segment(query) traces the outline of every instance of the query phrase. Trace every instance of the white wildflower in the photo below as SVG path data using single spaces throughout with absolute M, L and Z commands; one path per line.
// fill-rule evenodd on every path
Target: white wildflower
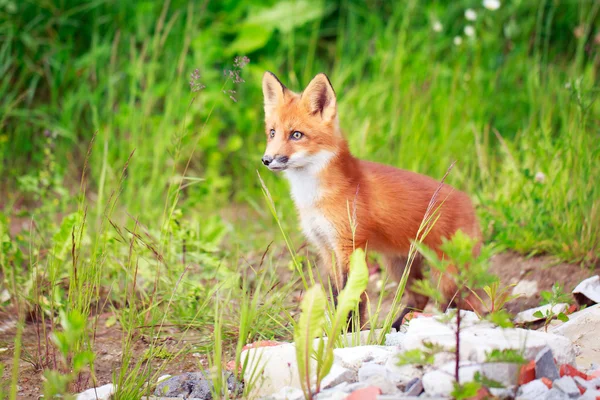
M 542 172 L 537 172 L 535 175 L 535 179 L 534 177 L 535 182 L 540 183 L 544 183 L 546 178 L 545 174 Z
M 475 30 L 473 26 L 469 25 L 468 25 L 464 27 L 464 32 L 467 37 L 473 37 L 475 34 Z
M 462 38 L 459 36 L 455 36 L 453 40 L 453 41 L 456 46 L 460 46 L 462 43 Z
M 474 10 L 469 8 L 465 10 L 465 18 L 470 21 L 475 21 L 477 18 L 477 14 Z
M 486 9 L 494 11 L 500 8 L 501 4 L 500 0 L 483 0 L 483 5 Z
M 433 31 L 437 32 L 441 32 L 443 30 L 443 26 L 440 21 L 437 20 L 433 22 L 432 27 Z

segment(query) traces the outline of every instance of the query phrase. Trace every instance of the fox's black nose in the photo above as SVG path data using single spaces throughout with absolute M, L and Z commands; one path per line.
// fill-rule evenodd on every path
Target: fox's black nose
M 262 161 L 265 166 L 267 166 L 273 161 L 273 157 L 266 155 L 262 157 Z

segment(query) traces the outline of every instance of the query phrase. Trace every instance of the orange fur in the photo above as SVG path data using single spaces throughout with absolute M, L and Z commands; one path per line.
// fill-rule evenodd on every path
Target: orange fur
M 274 170 L 286 170 L 305 233 L 318 249 L 337 289 L 343 287 L 348 268 L 349 257 L 354 247 L 367 248 L 385 255 L 390 273 L 397 281 L 401 277 L 411 242 L 416 236 L 434 192 L 440 187 L 440 183 L 432 178 L 412 172 L 372 162 L 360 160 L 352 156 L 339 128 L 335 93 L 324 73 L 317 75 L 302 94 L 293 93 L 280 83 L 274 75 L 266 73 L 263 79 L 263 91 L 265 95 L 265 121 L 268 141 L 264 160 Z M 438 251 L 443 238 L 449 238 L 459 229 L 480 241 L 480 230 L 471 201 L 465 193 L 443 183 L 437 197 L 437 206 L 442 202 L 439 218 L 424 240 L 426 245 Z M 450 275 L 441 278 L 440 290 L 449 302 L 453 298 L 456 288 Z M 422 309 L 427 304 L 427 297 L 416 295 L 407 285 L 409 294 L 408 306 Z M 423 277 L 420 256 L 413 264 L 408 284 Z M 348 214 L 356 215 L 356 228 L 353 236 Z M 332 252 L 337 260 L 337 269 L 331 265 Z M 302 133 L 299 140 L 292 136 L 297 131 Z

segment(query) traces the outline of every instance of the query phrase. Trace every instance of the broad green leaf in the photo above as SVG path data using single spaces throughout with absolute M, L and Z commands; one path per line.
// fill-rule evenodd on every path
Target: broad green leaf
M 239 31 L 236 38 L 227 50 L 228 54 L 232 55 L 235 54 L 248 54 L 265 46 L 273 32 L 272 26 L 268 25 L 244 24 Z
M 470 381 L 472 382 L 467 382 L 463 384 L 454 383 L 454 388 L 450 395 L 455 399 L 458 400 L 466 399 L 474 397 L 482 386 L 480 382 Z
M 537 312 L 533 313 L 533 316 L 537 318 L 544 318 L 544 316 L 542 312 L 540 311 L 535 311 Z
M 352 254 L 350 258 L 350 271 L 347 282 L 344 288 L 340 293 L 338 297 L 338 303 L 335 317 L 335 321 L 341 320 L 345 320 L 349 312 L 354 309 L 360 300 L 362 294 L 366 289 L 369 277 L 367 264 L 366 263 L 366 256 L 364 250 L 360 249 L 356 249 Z
M 307 291 L 301 303 L 301 314 L 294 330 L 294 340 L 296 347 L 296 353 L 299 376 L 301 385 L 306 396 L 311 389 L 310 381 L 311 377 L 311 367 L 310 363 L 313 350 L 313 339 L 322 334 L 324 321 L 325 321 L 326 297 L 320 285 L 315 285 Z
M 63 218 L 59 231 L 54 234 L 53 239 L 53 246 L 54 256 L 59 259 L 63 260 L 66 255 L 70 250 L 72 246 L 72 236 L 73 230 L 77 223 L 79 219 L 78 213 L 72 213 Z
M 289 1 L 280 1 L 275 3 L 272 7 L 251 12 L 244 24 L 258 25 L 263 26 L 273 26 L 283 33 L 289 33 L 294 29 L 312 21 L 321 19 L 334 9 L 331 7 L 325 7 L 324 2 L 315 0 L 291 0 Z
M 561 312 L 561 313 L 558 314 L 557 317 L 560 321 L 565 322 L 569 321 L 569 319 L 567 315 Z

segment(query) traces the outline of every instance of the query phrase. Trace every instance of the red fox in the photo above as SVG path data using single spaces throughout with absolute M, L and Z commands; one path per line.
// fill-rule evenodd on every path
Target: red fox
M 310 242 L 316 247 L 333 283 L 334 295 L 344 287 L 349 267 L 349 258 L 355 247 L 376 251 L 384 256 L 389 274 L 399 282 L 401 278 L 411 241 L 415 239 L 433 194 L 439 189 L 439 198 L 444 200 L 437 220 L 423 242 L 443 256 L 439 248 L 443 238 L 448 238 L 459 230 L 481 242 L 481 234 L 472 203 L 466 194 L 424 175 L 368 161 L 359 160 L 352 155 L 339 127 L 336 97 L 333 87 L 325 74 L 317 74 L 302 93 L 294 93 L 284 86 L 274 74 L 265 72 L 262 83 L 266 127 L 267 145 L 262 161 L 271 171 L 283 171 L 290 184 L 291 194 L 299 214 L 303 231 Z M 407 306 L 393 325 L 398 330 L 404 317 L 411 309 L 423 310 L 429 299 L 411 290 L 413 282 L 423 278 L 422 257 L 418 256 L 412 265 L 407 284 L 408 296 Z M 451 302 L 456 293 L 456 286 L 451 276 L 442 276 L 440 288 L 447 302 Z M 361 326 L 365 326 L 365 294 L 359 307 Z M 351 228 L 348 205 L 355 214 L 356 224 Z M 467 304 L 457 305 L 462 308 L 472 307 L 475 302 L 467 300 Z

